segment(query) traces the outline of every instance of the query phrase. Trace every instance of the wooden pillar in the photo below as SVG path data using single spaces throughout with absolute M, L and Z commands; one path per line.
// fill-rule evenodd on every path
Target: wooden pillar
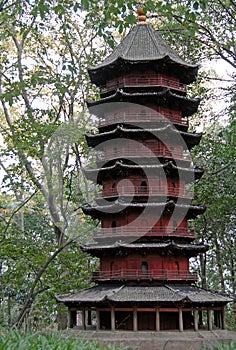
M 115 329 L 115 310 L 113 306 L 111 309 L 111 330 L 114 331 Z
M 77 312 L 78 311 L 75 310 L 71 311 L 71 316 L 72 324 L 72 328 L 77 325 Z
M 137 331 L 138 329 L 138 321 L 137 314 L 137 310 L 135 307 L 133 310 L 133 331 Z
M 96 310 L 96 329 L 99 330 L 100 328 L 100 311 L 98 310 Z
M 222 319 L 221 310 L 219 310 L 217 311 L 218 317 L 218 328 L 221 329 L 222 329 Z
M 160 313 L 159 309 L 156 309 L 156 331 L 160 331 Z
M 183 332 L 183 315 L 182 308 L 179 308 L 179 331 L 182 332 Z
M 222 323 L 221 321 L 222 327 L 222 329 L 225 329 L 225 308 L 223 305 L 221 312 L 221 317 Z
M 211 309 L 208 308 L 207 311 L 207 315 L 208 329 L 210 331 L 212 331 L 212 322 L 211 313 Z
M 68 307 L 67 318 L 67 328 L 73 328 L 72 319 L 72 314 L 70 309 Z
M 88 310 L 87 313 L 87 323 L 90 327 L 92 324 L 92 319 L 91 310 Z
M 193 313 L 194 311 L 194 331 L 198 331 L 198 310 L 194 309 Z
M 82 329 L 86 330 L 86 313 L 84 307 L 82 310 Z

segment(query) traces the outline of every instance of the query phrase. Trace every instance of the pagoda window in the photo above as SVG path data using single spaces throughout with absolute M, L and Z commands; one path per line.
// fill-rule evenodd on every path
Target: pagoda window
M 112 193 L 113 195 L 116 191 L 116 183 L 113 183 L 112 186 Z
M 112 261 L 110 265 L 110 272 L 112 276 L 114 269 L 114 261 Z
M 173 229 L 176 230 L 177 230 L 178 225 L 176 220 L 174 220 L 173 223 Z
M 140 187 L 140 193 L 147 193 L 147 182 L 146 181 L 142 181 Z
M 112 226 L 111 224 L 112 230 L 112 231 L 116 231 L 116 226 L 117 228 L 116 221 L 112 221 Z
M 179 262 L 177 261 L 175 261 L 175 266 L 178 273 L 179 273 Z
M 143 74 L 142 73 L 139 77 L 139 82 L 142 83 L 145 78 L 145 75 Z
M 148 263 L 145 261 L 141 263 L 141 270 L 142 274 L 148 274 Z

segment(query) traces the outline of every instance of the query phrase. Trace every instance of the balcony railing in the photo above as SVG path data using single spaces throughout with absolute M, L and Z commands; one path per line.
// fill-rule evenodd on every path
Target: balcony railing
M 147 272 L 143 272 L 139 270 L 131 269 L 126 270 L 104 271 L 94 271 L 92 275 L 92 280 L 95 281 L 118 280 L 158 280 L 167 281 L 174 280 L 178 281 L 185 280 L 197 281 L 198 277 L 196 272 L 191 273 L 184 270 L 175 271 L 167 270 L 150 270 Z
M 161 112 L 149 111 L 145 113 L 136 112 L 138 113 L 130 112 L 118 112 L 117 114 L 113 115 L 107 115 L 104 119 L 100 119 L 99 122 L 99 126 L 103 126 L 110 125 L 116 123 L 149 122 L 156 122 L 165 121 L 165 118 L 169 120 L 170 122 L 178 124 L 185 126 L 188 126 L 188 119 L 180 116 L 178 113 L 173 113 L 165 111 Z
M 133 226 L 130 223 L 129 225 L 117 227 L 110 228 L 94 229 L 94 238 L 118 238 L 123 236 L 128 237 L 151 236 L 153 237 L 160 236 L 172 237 L 195 238 L 195 233 L 194 229 L 190 229 L 183 227 L 184 228 L 179 227 L 175 228 L 173 227 L 166 228 L 168 227 L 152 227 L 154 228 L 146 227 L 140 227 Z
M 149 158 L 158 157 L 170 158 L 182 160 L 191 161 L 191 157 L 190 153 L 184 155 L 182 151 L 175 150 L 171 151 L 165 148 L 161 148 L 152 150 L 147 148 L 148 147 L 143 146 L 140 150 L 138 148 L 134 149 L 119 149 L 119 151 L 109 151 L 109 154 L 105 153 L 101 155 L 97 155 L 97 161 L 104 161 L 109 160 L 120 157 L 126 158 L 129 157 L 136 158 L 145 157 Z
M 114 80 L 108 81 L 106 85 L 102 87 L 101 88 L 100 93 L 104 93 L 120 88 L 129 87 L 127 88 L 134 87 L 164 87 L 176 90 L 183 92 L 186 92 L 186 85 L 179 82 L 170 78 L 169 79 L 161 76 L 158 76 L 154 77 L 125 77 Z
M 126 186 L 124 185 L 123 187 L 115 188 L 108 188 L 103 190 L 103 192 L 98 194 L 97 197 L 98 198 L 112 197 L 119 196 L 168 196 L 193 199 L 193 193 L 183 188 L 170 187 L 166 188 L 167 187 L 153 186 L 147 187 L 137 186 L 131 187 L 133 186 Z

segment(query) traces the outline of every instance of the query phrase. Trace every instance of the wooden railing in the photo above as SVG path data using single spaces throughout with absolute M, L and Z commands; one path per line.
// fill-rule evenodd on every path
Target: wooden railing
M 94 271 L 91 278 L 95 281 L 116 280 L 145 280 L 149 279 L 160 280 L 177 280 L 179 281 L 184 280 L 188 280 L 197 281 L 198 277 L 196 272 L 191 273 L 184 270 L 175 271 L 169 270 L 148 270 L 148 272 L 143 272 L 139 270 L 132 269 L 128 269 L 124 270 L 120 270 L 108 271 Z
M 108 188 L 103 190 L 103 192 L 98 194 L 97 197 L 98 198 L 108 197 L 132 195 L 133 196 L 137 195 L 140 196 L 169 196 L 185 198 L 189 198 L 193 199 L 193 193 L 190 191 L 188 191 L 184 188 L 177 188 L 172 186 L 167 188 L 168 187 L 155 186 L 151 186 L 148 188 L 140 186 L 126 186 L 124 185 L 123 187 L 113 188 Z
M 154 228 L 146 227 L 140 227 L 132 226 L 132 224 L 123 226 L 111 228 L 94 229 L 94 238 L 118 238 L 123 236 L 128 237 L 151 236 L 153 237 L 158 236 L 169 236 L 193 238 L 195 237 L 195 233 L 194 229 L 190 229 L 183 227 L 184 228 L 178 227 L 176 228 L 172 227 L 166 228 L 168 227 L 152 227 Z
M 172 158 L 182 160 L 191 161 L 191 157 L 190 153 L 188 154 L 183 154 L 183 151 L 179 151 L 175 149 L 172 151 L 166 148 L 153 149 L 153 150 L 149 149 L 147 146 L 143 145 L 144 146 L 140 149 L 136 148 L 137 149 L 120 149 L 116 151 L 115 151 L 111 149 L 109 150 L 109 154 L 103 154 L 97 155 L 97 161 L 104 161 L 116 158 L 126 158 L 130 157 L 135 158 L 140 158 L 145 157 L 150 158 L 157 157 Z
M 188 126 L 188 120 L 186 117 L 182 117 L 177 113 L 166 112 L 161 112 L 160 116 L 159 113 L 154 111 L 153 114 L 150 110 L 150 112 L 144 114 L 137 112 L 138 113 L 130 112 L 120 112 L 116 114 L 112 115 L 108 115 L 103 118 L 105 119 L 100 119 L 99 122 L 99 126 L 103 126 L 110 125 L 114 123 L 118 123 L 147 122 L 156 122 L 165 121 L 165 118 L 169 120 L 170 122 L 185 126 Z
M 114 90 L 118 88 L 131 87 L 164 87 L 176 90 L 183 92 L 186 92 L 186 85 L 179 82 L 170 78 L 166 78 L 161 76 L 158 76 L 154 77 L 122 77 L 115 80 L 108 81 L 106 85 L 101 87 L 100 93 L 105 93 Z

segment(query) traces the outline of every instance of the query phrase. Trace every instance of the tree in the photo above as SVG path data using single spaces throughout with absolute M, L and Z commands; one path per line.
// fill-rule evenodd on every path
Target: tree
M 199 217 L 196 221 L 196 227 L 199 241 L 209 245 L 209 250 L 206 255 L 201 257 L 200 272 L 202 286 L 225 293 L 235 295 L 236 288 L 235 273 L 235 268 L 236 264 L 235 257 L 236 250 L 235 234 L 236 230 L 235 221 L 235 204 L 236 206 L 235 193 L 236 189 L 235 184 L 235 163 L 236 155 L 235 151 L 236 147 L 235 130 L 235 111 L 232 112 L 229 124 L 224 126 L 220 125 L 209 127 L 198 149 L 195 154 L 195 161 L 199 164 L 206 168 L 206 173 L 199 183 L 195 187 L 195 200 L 201 203 L 205 203 L 209 206 L 203 217 Z
M 86 199 L 87 191 L 82 190 L 86 185 L 81 168 L 81 158 L 86 154 L 86 147 L 82 137 L 86 129 L 90 125 L 88 115 L 83 112 L 88 87 L 86 67 L 91 60 L 91 54 L 94 50 L 91 39 L 94 35 L 93 31 L 78 26 L 75 8 L 70 9 L 71 3 L 62 7 L 56 3 L 37 1 L 32 5 L 28 2 L 16 1 L 1 4 L 5 11 L 0 13 L 1 33 L 1 60 L 0 98 L 2 106 L 1 115 L 1 132 L 4 142 L 1 146 L 1 156 L 0 163 L 5 173 L 4 184 L 6 192 L 12 191 L 11 203 L 21 206 L 19 210 L 11 211 L 11 217 L 3 223 L 1 240 L 6 253 L 19 236 L 19 250 L 13 249 L 13 255 L 22 257 L 12 265 L 11 254 L 7 260 L 5 253 L 2 258 L 8 270 L 4 272 L 4 279 L 7 285 L 8 276 L 16 275 L 16 279 L 12 278 L 19 291 L 23 288 L 25 292 L 22 299 L 25 303 L 22 308 L 30 309 L 37 295 L 38 284 L 44 286 L 46 282 L 42 282 L 41 272 L 50 266 L 56 266 L 61 273 L 65 278 L 68 265 L 68 260 L 60 258 L 61 265 L 53 265 L 50 255 L 51 251 L 56 256 L 66 248 L 69 256 L 74 240 L 78 241 L 79 235 L 83 233 L 70 223 L 80 223 L 80 228 L 84 228 L 82 215 L 77 212 L 76 221 L 74 215 L 78 205 L 75 200 L 80 202 Z M 45 203 L 40 207 L 42 212 L 34 216 L 39 227 L 35 230 L 29 227 L 29 218 L 26 214 L 26 198 L 31 197 L 30 205 L 36 192 Z M 50 243 L 40 230 L 41 224 L 40 217 L 46 212 L 49 228 Z M 22 288 L 18 277 L 22 277 L 23 268 L 28 266 L 30 277 Z M 19 313 L 18 322 L 20 325 L 27 314 Z M 42 244 L 42 249 L 33 250 L 35 242 Z M 87 258 L 77 259 L 87 265 Z M 76 285 L 85 283 L 77 277 Z M 73 140 L 67 140 L 73 134 Z M 53 229 L 55 237 L 51 238 Z M 73 125 L 74 133 L 70 133 Z

